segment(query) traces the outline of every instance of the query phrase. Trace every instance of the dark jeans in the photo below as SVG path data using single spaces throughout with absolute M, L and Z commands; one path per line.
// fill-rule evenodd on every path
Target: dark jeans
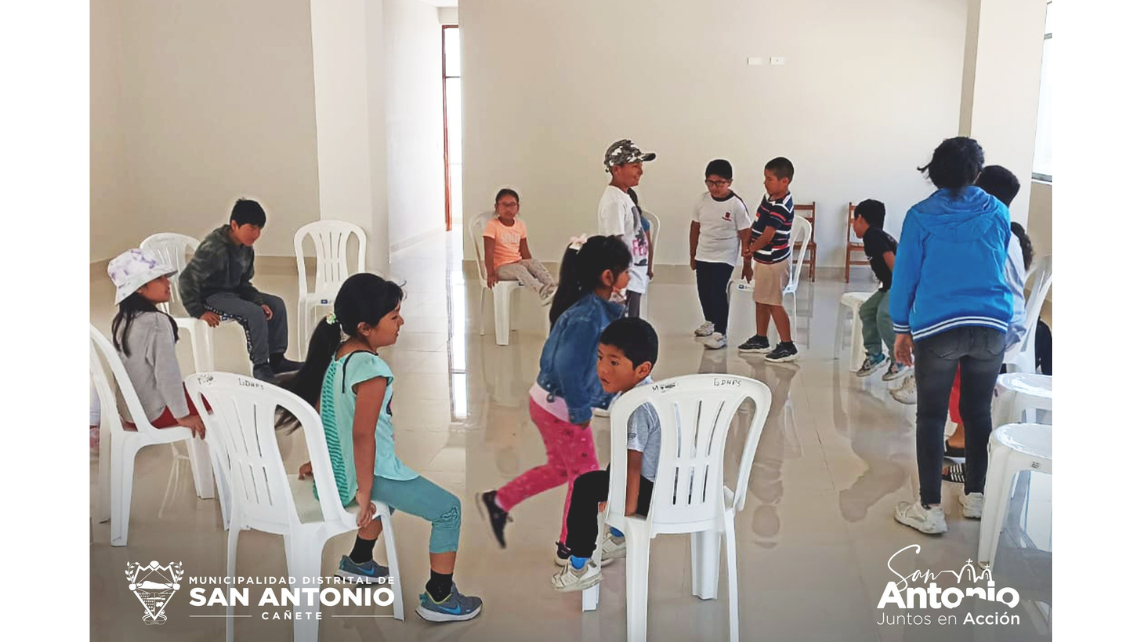
M 598 535 L 598 524 L 599 504 L 607 501 L 609 485 L 610 467 L 605 470 L 598 470 L 582 474 L 575 480 L 570 505 L 567 516 L 565 545 L 570 549 L 572 555 L 582 558 L 592 557 Z M 647 515 L 654 483 L 641 476 L 636 513 L 643 516 Z
M 696 275 L 699 298 L 705 320 L 713 323 L 715 332 L 725 335 L 728 321 L 729 307 L 727 288 L 735 266 L 724 263 L 716 262 L 705 262 L 697 261 L 696 266 Z
M 994 389 L 1004 354 L 1005 333 L 992 328 L 968 326 L 954 328 L 915 342 L 914 356 L 917 391 L 917 417 L 916 442 L 921 502 L 928 505 L 939 504 L 941 500 L 942 468 L 944 453 L 944 429 L 948 411 L 949 396 L 958 365 L 961 370 L 961 391 L 959 408 L 965 429 L 965 493 L 982 493 L 987 467 L 989 435 L 992 429 L 991 406 Z
M 1036 365 L 1044 375 L 1052 375 L 1052 342 L 1051 331 L 1048 325 L 1040 319 L 1037 322 L 1035 332 L 1035 357 Z

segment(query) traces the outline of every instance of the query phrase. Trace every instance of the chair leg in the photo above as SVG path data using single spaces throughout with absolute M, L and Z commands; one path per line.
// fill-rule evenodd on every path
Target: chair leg
M 850 279 L 851 257 L 851 253 L 846 245 L 845 258 L 845 284 L 849 283 Z
M 307 349 L 307 316 L 304 301 L 299 300 L 296 320 L 298 331 L 298 344 L 299 353 L 304 359 Z
M 134 461 L 138 451 L 137 440 L 126 436 L 119 440 L 119 444 L 113 444 L 111 471 L 111 546 L 125 546 L 127 542 L 132 493 Z
M 582 592 L 581 607 L 581 612 L 595 611 L 598 607 L 600 599 L 601 586 L 601 582 Z M 607 527 L 604 517 L 605 513 L 600 513 L 597 518 L 597 535 L 596 544 L 592 558 L 593 562 L 597 565 L 601 564 L 601 544 L 604 532 Z
M 396 544 L 395 543 L 395 533 L 393 532 L 391 516 L 388 510 L 381 510 L 381 519 L 388 567 L 390 572 L 391 583 L 389 587 L 393 592 L 394 596 L 393 606 L 395 619 L 404 621 L 404 610 L 403 597 Z
M 863 340 L 862 328 L 863 324 L 858 309 L 853 308 L 853 321 L 851 339 L 850 366 L 850 370 L 855 372 L 859 369 L 863 362 L 862 356 Z
M 212 473 L 212 467 L 210 451 L 205 441 L 193 437 L 186 441 L 192 476 L 195 486 L 197 496 L 201 499 L 213 499 L 215 491 Z
M 738 642 L 740 632 L 738 582 L 736 552 L 736 535 L 734 527 L 733 513 L 729 512 L 726 517 L 725 532 L 727 560 L 727 574 L 728 582 L 730 642 Z
M 301 586 L 315 587 L 316 578 L 320 576 L 321 559 L 323 543 L 301 533 L 295 533 L 286 537 L 287 566 L 290 576 L 300 582 L 304 582 L 303 578 L 310 578 L 309 583 Z M 298 605 L 294 606 L 294 642 L 317 642 L 318 638 L 320 601 L 316 599 L 311 606 L 304 598 Z M 240 528 L 234 528 L 232 532 L 238 532 Z
M 645 523 L 629 520 L 626 529 L 627 555 L 626 581 L 627 585 L 627 642 L 646 642 L 647 638 L 649 566 L 649 533 Z
M 1007 508 L 1011 480 L 1008 470 L 1010 461 L 1011 450 L 1002 446 L 997 446 L 992 442 L 989 455 L 990 460 L 984 490 L 984 504 L 981 522 L 977 562 L 981 564 L 989 564 L 993 561 L 1002 527 L 1002 518 Z
M 486 311 L 484 306 L 485 302 L 485 297 L 487 290 L 485 286 L 481 285 L 479 310 L 480 318 L 480 336 L 485 336 L 486 332 Z
M 241 528 L 234 528 L 229 532 L 227 546 L 227 576 L 232 578 L 236 576 L 236 559 L 238 539 Z M 233 602 L 228 600 L 226 615 L 226 638 L 227 642 L 233 642 L 234 634 L 234 609 Z
M 510 325 L 512 289 L 506 288 L 493 288 L 493 295 L 494 316 L 495 324 L 496 344 L 502 346 L 509 345 L 510 337 Z
M 219 501 L 222 520 L 224 530 L 229 530 L 231 518 L 232 502 L 231 490 L 221 462 L 215 454 L 211 451 L 210 458 L 211 464 Z
M 108 522 L 111 515 L 111 473 L 112 443 L 111 431 L 107 427 L 107 420 L 100 420 L 100 436 L 98 469 L 99 487 L 95 512 L 93 516 L 96 523 Z
M 717 599 L 719 580 L 721 535 L 715 530 L 691 533 L 692 581 L 692 594 L 704 600 Z

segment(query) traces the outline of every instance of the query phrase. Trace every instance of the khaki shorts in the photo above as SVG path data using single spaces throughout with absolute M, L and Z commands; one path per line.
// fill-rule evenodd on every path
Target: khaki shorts
M 785 260 L 774 264 L 767 264 L 754 261 L 753 265 L 754 271 L 753 285 L 754 284 L 753 298 L 756 303 L 768 305 L 782 305 L 784 288 L 788 285 L 790 277 L 789 261 Z

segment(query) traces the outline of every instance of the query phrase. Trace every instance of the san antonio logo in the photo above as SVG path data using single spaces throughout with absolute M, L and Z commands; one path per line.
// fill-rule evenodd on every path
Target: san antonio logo
M 174 594 L 180 587 L 179 582 L 184 574 L 181 562 L 160 566 L 157 561 L 151 561 L 146 567 L 137 563 L 128 563 L 125 573 L 130 589 L 144 606 L 145 613 L 142 619 L 148 625 L 156 624 L 161 625 L 166 622 L 165 608 Z

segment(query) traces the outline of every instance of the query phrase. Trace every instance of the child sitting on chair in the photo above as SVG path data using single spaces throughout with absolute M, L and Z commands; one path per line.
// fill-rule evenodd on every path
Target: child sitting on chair
M 527 231 L 524 222 L 518 219 L 519 199 L 517 192 L 506 187 L 497 193 L 495 201 L 495 217 L 489 220 L 483 233 L 484 241 L 484 254 L 487 276 L 487 286 L 492 289 L 499 280 L 516 281 L 539 294 L 542 305 L 549 305 L 557 288 L 550 274 L 540 261 L 532 258 L 527 240 Z
M 565 566 L 551 578 L 556 591 L 586 590 L 602 580 L 600 568 L 592 559 L 598 533 L 599 504 L 608 501 L 610 470 L 586 472 L 575 479 L 566 524 L 566 543 L 571 555 Z M 650 374 L 658 355 L 658 338 L 652 326 L 642 319 L 627 317 L 615 321 L 605 328 L 599 339 L 597 359 L 597 374 L 604 390 L 609 393 L 621 393 L 652 382 Z M 658 465 L 661 441 L 661 429 L 658 416 L 649 404 L 643 404 L 631 414 L 627 428 L 627 444 L 626 515 L 647 515 Z M 604 539 L 601 553 L 602 565 L 625 555 L 625 539 L 618 530 L 610 528 Z
M 169 302 L 171 297 L 170 277 L 176 271 L 162 263 L 155 255 L 140 249 L 131 249 L 111 260 L 107 271 L 116 288 L 115 303 L 120 307 L 112 322 L 112 340 L 142 406 L 147 420 L 156 428 L 183 426 L 190 428 L 194 436 L 205 437 L 204 425 L 185 391 L 175 349 L 178 333 L 175 320 L 157 308 L 158 304 Z M 124 428 L 134 430 L 135 425 L 125 421 Z M 93 435 L 98 430 L 93 413 Z M 98 439 L 93 437 L 93 449 L 98 447 Z

